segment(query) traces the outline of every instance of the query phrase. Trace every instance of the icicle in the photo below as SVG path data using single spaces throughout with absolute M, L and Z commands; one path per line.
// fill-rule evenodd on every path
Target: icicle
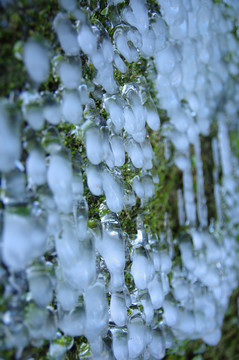
M 195 140 L 194 145 L 196 161 L 196 166 L 197 186 L 197 209 L 198 217 L 200 225 L 204 228 L 208 226 L 208 222 L 207 218 L 208 214 L 205 196 L 204 189 L 203 168 L 203 166 L 201 156 L 201 151 L 200 140 L 198 136 L 197 136 Z
M 177 192 L 178 209 L 178 215 L 179 225 L 182 226 L 185 224 L 185 219 L 184 204 L 182 190 L 180 189 L 178 189 Z
M 216 138 L 213 138 L 212 141 L 212 150 L 214 166 L 213 172 L 214 188 L 214 195 L 218 222 L 221 223 L 222 221 L 222 212 L 221 195 L 221 191 L 219 181 L 219 165 L 220 167 L 219 159 L 219 155 L 218 142 Z

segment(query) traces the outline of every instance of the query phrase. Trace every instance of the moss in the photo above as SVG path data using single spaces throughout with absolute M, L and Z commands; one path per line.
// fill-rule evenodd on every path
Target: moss
M 213 219 L 212 218 L 216 219 L 216 210 L 215 206 L 214 189 L 213 173 L 212 169 L 213 159 L 211 141 L 212 143 L 212 138 L 213 137 L 210 136 L 206 137 L 201 137 L 201 155 L 203 164 L 204 182 L 205 195 L 208 209 L 208 221 L 210 224 L 210 219 Z
M 165 228 L 165 214 L 168 213 L 168 226 L 173 230 L 173 236 L 176 236 L 179 230 L 177 203 L 177 189 L 182 188 L 182 175 L 175 165 L 168 164 L 164 156 L 164 140 L 160 133 L 161 132 L 150 132 L 151 143 L 155 154 L 155 169 L 159 179 L 159 181 L 156 185 L 155 196 L 149 200 L 148 209 L 149 210 L 145 215 L 145 222 L 153 232 L 160 234 Z
M 88 60 L 88 59 L 87 55 L 83 54 L 81 54 L 82 70 L 82 77 L 87 80 L 92 81 L 96 74 L 96 71 L 94 67 Z
M 137 199 L 136 207 L 135 205 L 130 211 L 124 210 L 123 211 L 119 213 L 119 220 L 121 224 L 122 230 L 124 232 L 125 232 L 132 237 L 133 235 L 137 233 L 137 224 L 136 222 L 138 214 L 140 210 L 140 201 L 141 200 Z
M 230 132 L 230 142 L 232 150 L 236 157 L 239 158 L 239 133 L 237 131 L 234 131 Z
M 160 10 L 160 6 L 158 2 L 159 1 L 153 0 L 147 0 L 147 4 L 149 12 L 149 15 L 153 15 L 155 13 L 161 14 Z
M 116 69 L 115 69 L 114 73 L 114 77 L 117 82 L 118 82 L 119 86 L 123 86 L 128 83 L 137 83 L 139 78 L 140 73 L 141 74 L 145 74 L 147 71 L 147 60 L 139 56 L 139 60 L 136 62 L 128 63 L 126 62 L 127 67 L 127 71 L 125 74 L 121 73 Z

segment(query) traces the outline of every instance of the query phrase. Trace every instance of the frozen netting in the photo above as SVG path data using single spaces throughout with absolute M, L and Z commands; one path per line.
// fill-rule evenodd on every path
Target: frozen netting
M 170 348 L 186 339 L 202 339 L 206 344 L 215 345 L 220 341 L 222 323 L 232 292 L 238 285 L 238 222 L 239 200 L 238 188 L 239 164 L 230 147 L 230 131 L 237 132 L 238 86 L 235 80 L 238 73 L 239 54 L 238 49 L 238 1 L 159 1 L 130 0 L 127 7 L 121 0 L 109 0 L 106 9 L 101 8 L 101 1 L 93 10 L 91 1 L 82 2 L 59 0 L 59 8 L 52 25 L 57 44 L 31 38 L 26 41 L 23 50 L 23 62 L 30 80 L 22 93 L 0 100 L 1 249 L 0 284 L 3 289 L 2 304 L 1 346 L 5 351 L 15 349 L 17 358 L 22 358 L 25 347 L 49 344 L 48 358 L 61 360 L 77 341 L 77 355 L 83 359 L 162 359 Z M 160 183 L 156 194 L 155 187 L 159 180 L 172 181 L 172 173 L 176 176 L 174 194 L 167 197 L 167 202 L 176 201 L 178 231 L 172 228 L 168 213 L 163 214 L 165 221 L 159 233 L 152 233 L 148 219 L 151 198 L 154 206 L 166 188 Z M 211 159 L 205 174 L 203 140 L 210 135 L 211 142 L 207 149 Z M 49 77 L 54 92 L 44 91 Z M 208 195 L 213 198 L 214 213 L 208 207 Z M 206 175 L 211 178 L 210 191 L 206 189 Z

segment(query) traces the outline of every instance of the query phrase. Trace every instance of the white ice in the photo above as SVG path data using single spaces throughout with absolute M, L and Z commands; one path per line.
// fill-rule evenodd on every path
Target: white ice
M 146 199 L 147 199 L 153 196 L 155 192 L 154 185 L 152 178 L 150 175 L 146 175 L 142 177 L 142 183 L 144 190 L 144 195 Z
M 129 353 L 128 350 L 127 333 L 118 330 L 113 332 L 113 347 L 112 345 L 114 357 L 118 360 L 128 360 Z
M 77 306 L 78 296 L 78 292 L 73 288 L 66 282 L 62 281 L 58 281 L 57 285 L 56 290 L 57 301 L 58 303 L 64 311 L 70 311 L 75 308 L 76 304 Z
M 22 270 L 28 266 L 34 258 L 41 255 L 45 251 L 46 247 L 46 235 L 45 230 L 41 224 L 37 221 L 29 216 L 23 216 L 12 213 L 6 213 L 4 219 L 4 229 L 3 233 L 2 254 L 4 263 L 6 264 L 11 271 L 18 271 Z
M 59 124 L 61 115 L 60 106 L 58 103 L 53 103 L 51 104 L 46 104 L 43 108 L 43 114 L 45 119 L 51 124 L 55 125 Z
M 70 212 L 72 208 L 72 186 L 71 188 L 72 180 L 72 169 L 70 161 L 65 157 L 58 154 L 51 155 L 49 167 L 47 173 L 47 180 L 48 184 L 54 195 L 54 198 L 59 210 L 65 213 Z
M 137 0 L 131 0 L 130 3 L 134 16 L 136 20 L 136 26 L 140 33 L 144 34 L 148 29 L 149 25 L 149 21 L 146 3 L 144 0 L 139 1 Z
M 76 1 L 74 0 L 58 0 L 60 4 L 65 10 L 69 11 L 73 11 L 76 7 Z
M 78 93 L 74 91 L 70 91 L 72 92 L 64 92 L 62 102 L 62 114 L 67 121 L 73 124 L 79 124 L 82 120 L 82 107 Z
M 163 306 L 164 312 L 163 316 L 167 325 L 167 326 L 171 327 L 175 325 L 177 323 L 178 313 L 178 308 L 176 303 L 173 303 L 167 300 L 165 302 L 164 300 Z
M 123 207 L 123 188 L 122 186 L 116 178 L 107 171 L 104 171 L 102 174 L 103 189 L 106 197 L 106 201 L 107 205 L 112 212 L 118 212 L 122 211 Z
M 123 141 L 121 137 L 116 135 L 113 135 L 110 139 L 111 148 L 113 152 L 114 158 L 115 166 L 123 166 L 125 162 L 125 153 Z
M 91 56 L 97 51 L 97 39 L 95 35 L 89 27 L 85 24 L 83 24 L 77 37 L 78 43 L 81 48 L 86 55 Z
M 142 290 L 147 288 L 148 282 L 152 279 L 153 275 L 153 266 L 152 262 L 148 256 L 143 252 L 140 250 L 136 249 L 136 250 L 133 256 L 133 260 L 131 269 L 131 273 L 133 276 L 136 287 Z
M 62 269 L 62 273 L 64 278 L 72 287 L 81 291 L 85 289 L 93 283 L 95 279 L 96 274 L 95 253 L 95 249 L 94 242 L 93 238 L 89 235 L 84 241 L 80 241 L 80 240 L 73 228 L 71 222 L 65 222 L 62 235 L 56 239 L 56 246 L 57 254 L 59 258 Z
M 63 61 L 59 64 L 58 69 L 59 75 L 64 87 L 71 90 L 76 89 L 79 85 L 81 81 L 82 74 L 81 72 L 81 68 L 80 64 Z
M 125 73 L 127 70 L 127 68 L 124 62 L 121 58 L 117 53 L 115 53 L 114 58 L 114 63 L 117 68 L 120 72 Z
M 37 185 L 41 185 L 45 183 L 46 181 L 46 166 L 45 157 L 43 152 L 37 149 L 32 149 L 34 150 L 31 150 L 27 158 L 26 163 L 26 168 L 28 176 L 29 183 L 32 184 Z
M 161 279 L 160 279 L 158 274 L 156 273 L 153 279 L 148 284 L 148 290 L 151 300 L 152 304 L 154 309 L 159 309 L 162 305 L 164 300 L 164 296 Z
M 154 311 L 151 300 L 149 294 L 147 294 L 147 293 L 143 295 L 140 300 L 142 304 L 144 309 L 144 313 L 145 317 L 146 325 L 150 325 L 153 319 L 154 315 Z
M 41 271 L 37 271 L 38 270 L 33 267 L 28 272 L 28 279 L 30 291 L 33 299 L 36 304 L 40 307 L 44 307 L 51 303 L 53 296 L 53 284 L 50 276 L 47 272 Z
M 84 330 L 86 318 L 85 311 L 83 307 L 78 307 L 69 313 L 65 313 L 60 316 L 59 323 L 58 321 L 59 327 L 63 332 L 66 335 L 74 337 L 83 335 L 84 334 Z
M 165 343 L 163 333 L 158 330 L 154 330 L 152 333 L 152 340 L 149 345 L 150 352 L 152 356 L 156 359 L 163 359 L 165 355 Z
M 89 160 L 92 164 L 96 165 L 100 164 L 101 161 L 103 161 L 103 153 L 102 140 L 102 136 L 99 129 L 95 127 L 92 127 L 87 130 L 85 135 L 85 139 L 86 153 Z
M 117 326 L 121 327 L 126 325 L 127 319 L 127 311 L 124 294 L 118 293 L 112 293 L 111 295 L 110 306 L 110 310 L 111 318 Z
M 145 338 L 146 329 L 142 319 L 138 318 L 133 318 L 128 324 L 128 334 L 129 332 L 128 338 L 128 342 L 129 358 L 135 359 L 139 357 L 142 352 L 144 351 L 146 343 Z
M 157 131 L 159 130 L 160 126 L 160 119 L 158 114 L 156 110 L 151 109 L 147 109 L 146 114 L 146 120 L 148 125 L 152 130 Z
M 132 139 L 130 139 L 126 144 L 126 150 L 133 164 L 136 168 L 142 168 L 144 164 L 144 155 L 142 150 L 139 144 Z
M 86 324 L 85 333 L 88 339 L 94 339 L 98 336 L 102 334 L 107 333 L 109 317 L 108 314 L 108 305 L 106 295 L 105 286 L 101 281 L 97 281 L 94 285 L 90 286 L 86 291 L 84 295 L 84 300 L 86 312 Z
M 37 41 L 32 39 L 29 39 L 26 43 L 24 47 L 24 62 L 27 71 L 32 80 L 38 83 L 40 83 L 47 80 L 49 73 L 50 68 L 49 61 L 49 56 L 47 48 L 44 45 Z
M 105 104 L 106 109 L 109 113 L 112 121 L 115 126 L 117 132 L 121 130 L 123 130 L 122 129 L 124 125 L 124 117 L 123 110 L 120 104 L 115 101 L 111 99 L 107 99 L 104 104 Z
M 54 28 L 58 36 L 59 41 L 62 48 L 64 52 L 68 55 L 73 56 L 78 55 L 79 51 L 79 45 L 77 41 L 77 34 L 67 16 L 63 13 L 58 13 L 53 23 Z
M 138 176 L 137 175 L 134 179 L 133 177 L 133 183 L 132 187 L 136 194 L 139 198 L 143 198 L 144 196 L 144 187 Z
M 34 130 L 40 130 L 42 129 L 44 125 L 44 121 L 43 110 L 41 107 L 37 106 L 30 106 L 26 109 L 25 114 L 25 118 L 29 124 Z
M 88 187 L 92 194 L 99 196 L 103 194 L 103 185 L 102 180 L 101 173 L 100 169 L 96 166 L 92 165 L 89 165 L 86 170 L 87 179 L 87 183 Z
M 103 232 L 103 236 L 102 253 L 103 253 L 106 264 L 110 272 L 113 273 L 123 271 L 123 270 L 125 266 L 125 249 L 124 240 L 123 240 L 121 235 L 116 232 L 110 233 L 106 231 Z

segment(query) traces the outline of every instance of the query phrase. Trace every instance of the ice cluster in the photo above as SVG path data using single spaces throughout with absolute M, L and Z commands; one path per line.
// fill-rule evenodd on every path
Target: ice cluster
M 237 1 L 160 0 L 153 2 L 142 0 L 130 0 L 126 7 L 121 0 L 110 0 L 104 10 L 98 1 L 94 10 L 90 3 L 80 7 L 77 1 L 59 0 L 59 11 L 53 22 L 53 30 L 58 40 L 57 46 L 34 38 L 28 39 L 24 45 L 23 58 L 28 78 L 28 86 L 19 96 L 18 106 L 11 98 L 0 100 L 1 247 L 0 282 L 4 289 L 0 347 L 6 351 L 15 347 L 17 358 L 21 358 L 24 348 L 30 345 L 40 348 L 47 340 L 49 358 L 61 360 L 78 340 L 79 359 L 162 359 L 175 343 L 187 339 L 202 339 L 206 344 L 215 345 L 219 342 L 224 315 L 232 292 L 239 284 L 237 229 L 239 205 L 238 181 L 239 164 L 230 147 L 229 130 L 238 131 L 236 126 L 239 96 L 239 86 L 235 81 L 239 60 L 238 34 L 234 32 L 239 6 Z M 159 181 L 154 171 L 159 165 L 151 143 L 152 136 L 165 145 L 165 164 L 173 163 L 181 173 L 182 185 L 177 191 L 179 234 L 174 239 L 165 213 L 165 227 L 160 234 L 155 234 L 144 223 L 144 212 L 151 198 L 156 198 L 155 185 Z M 209 219 L 204 179 L 201 139 L 211 135 L 212 160 L 211 169 L 216 213 L 214 219 Z M 131 216 L 136 204 L 140 204 L 137 219 L 137 234 L 123 231 L 123 216 Z M 40 85 L 48 79 L 50 72 L 58 87 L 54 93 L 40 91 Z M 137 77 L 128 81 L 132 71 L 138 72 Z M 101 23 L 95 14 L 99 11 L 105 22 Z M 142 74 L 143 63 L 148 65 Z M 192 156 L 195 164 L 192 169 Z

